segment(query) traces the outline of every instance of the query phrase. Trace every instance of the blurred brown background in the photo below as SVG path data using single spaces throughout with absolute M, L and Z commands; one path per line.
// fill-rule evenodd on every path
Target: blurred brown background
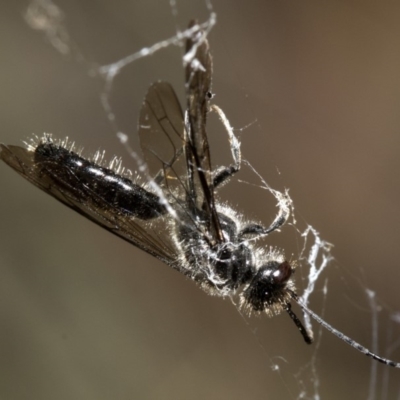
M 392 399 L 399 395 L 399 371 L 375 364 L 325 331 L 315 346 L 306 346 L 288 317 L 251 319 L 248 327 L 231 302 L 209 297 L 167 266 L 95 226 L 33 187 L 2 164 L 0 168 L 0 399 L 291 399 L 318 394 L 324 399 Z M 400 361 L 400 347 L 388 354 L 400 331 L 390 315 L 400 310 L 399 211 L 400 191 L 400 3 L 387 1 L 215 1 L 218 22 L 209 38 L 214 58 L 214 101 L 223 108 L 235 129 L 254 123 L 240 134 L 243 154 L 271 185 L 279 189 L 290 188 L 300 228 L 310 223 L 332 244 L 335 260 L 320 280 L 310 306 L 338 328 L 370 348 L 373 318 L 364 288 L 376 291 L 378 299 L 379 353 Z M 89 76 L 87 64 L 59 54 L 41 34 L 29 28 L 22 17 L 30 2 L 2 1 L 0 13 L 1 78 L 1 143 L 19 144 L 33 133 L 52 132 L 58 137 L 69 136 L 90 153 L 100 148 L 124 157 L 126 166 L 135 166 L 116 138 L 100 102 L 101 83 Z M 87 61 L 107 64 L 173 35 L 177 24 L 183 29 L 191 18 L 205 19 L 209 16 L 203 1 L 178 2 L 178 17 L 174 20 L 168 1 L 103 1 L 85 2 L 60 0 L 57 4 L 65 13 L 65 26 Z M 183 89 L 182 48 L 171 47 L 126 68 L 116 80 L 110 97 L 120 128 L 135 140 L 136 120 L 140 105 L 149 84 L 158 79 L 170 81 L 182 97 Z M 220 193 L 252 218 L 269 223 L 275 210 L 267 192 L 234 182 Z M 278 237 L 289 258 L 298 257 L 302 241 L 290 226 Z M 225 133 L 218 127 L 212 144 L 215 164 L 227 149 Z M 328 296 L 321 295 L 324 281 L 328 279 Z M 271 370 L 276 363 L 281 372 Z

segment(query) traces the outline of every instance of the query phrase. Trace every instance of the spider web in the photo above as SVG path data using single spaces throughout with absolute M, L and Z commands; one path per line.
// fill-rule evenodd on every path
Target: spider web
M 108 121 L 108 140 L 112 141 L 116 153 L 121 154 L 121 148 L 114 144 L 119 142 L 132 158 L 141 172 L 146 176 L 146 167 L 141 161 L 134 138 L 136 125 L 120 111 L 121 101 L 126 101 L 124 88 L 119 79 L 130 74 L 125 71 L 133 69 L 135 78 L 129 87 L 129 91 L 142 91 L 139 97 L 144 97 L 146 87 L 155 79 L 171 81 L 176 89 L 183 86 L 183 67 L 180 59 L 176 69 L 177 77 L 169 78 L 163 62 L 163 53 L 173 48 L 179 50 L 172 55 L 178 59 L 183 53 L 182 47 L 185 36 L 185 25 L 189 19 L 198 15 L 193 9 L 189 14 L 182 4 L 166 3 L 163 9 L 151 11 L 169 14 L 170 22 L 169 34 L 160 33 L 154 41 L 134 47 L 127 57 L 116 57 L 101 63 L 96 56 L 91 56 L 97 63 L 88 59 L 88 51 L 82 49 L 78 29 L 67 28 L 69 16 L 73 13 L 53 2 L 41 0 L 31 2 L 25 14 L 25 19 L 30 27 L 43 33 L 48 41 L 59 53 L 68 58 L 87 74 L 86 80 L 98 83 L 96 97 L 103 110 L 97 112 Z M 299 223 L 292 218 L 289 225 L 282 230 L 282 237 L 287 231 L 293 230 L 293 245 L 288 244 L 278 236 L 276 245 L 284 247 L 288 256 L 299 260 L 296 282 L 304 302 L 338 328 L 366 345 L 373 351 L 393 359 L 398 359 L 398 314 L 388 306 L 381 303 L 382 292 L 379 296 L 371 289 L 374 285 L 365 283 L 371 280 L 362 275 L 363 270 L 344 267 L 332 258 L 331 245 L 321 237 L 317 230 L 299 218 Z M 360 384 L 361 376 L 355 376 L 354 388 L 365 388 L 360 397 L 389 399 L 400 395 L 400 389 L 393 372 L 372 362 L 337 340 L 313 324 L 316 342 L 311 349 L 302 343 L 295 328 L 281 316 L 274 319 L 247 320 L 262 350 L 262 354 L 256 365 L 265 365 L 257 371 L 250 369 L 248 379 L 238 378 L 238 382 L 255 382 L 261 380 L 267 398 L 344 398 L 341 389 L 334 389 L 338 381 L 351 378 L 327 367 L 332 359 L 323 349 L 331 345 L 341 349 L 344 358 L 337 365 L 342 365 L 350 359 L 359 365 L 368 365 L 367 372 Z M 181 343 L 185 350 L 190 353 L 190 366 L 186 365 L 185 357 L 180 354 L 174 360 L 169 353 L 167 362 L 171 365 L 171 375 L 163 369 L 164 376 L 155 380 L 159 386 L 151 389 L 154 397 L 163 393 L 179 393 L 179 388 L 171 389 L 172 382 L 177 386 L 179 382 L 184 393 L 191 384 L 183 381 L 197 375 L 197 382 L 209 382 L 208 373 L 204 366 L 206 362 L 193 348 L 204 348 L 206 339 L 196 338 L 195 342 Z M 247 328 L 237 334 L 237 343 L 232 339 L 226 339 L 226 346 L 240 343 L 240 349 L 231 346 L 232 355 L 229 359 L 217 341 L 213 358 L 208 358 L 207 362 L 216 363 L 221 357 L 224 362 L 217 364 L 233 374 L 245 371 L 232 369 L 229 362 L 250 365 L 250 357 L 245 354 L 254 351 L 253 358 L 257 359 L 253 335 L 249 337 Z M 257 198 L 267 199 L 260 204 L 271 203 L 262 212 L 254 213 L 261 220 L 265 214 L 268 218 L 276 212 L 275 202 L 285 194 L 285 190 L 275 190 L 288 175 L 271 183 L 269 177 L 270 169 L 260 168 L 257 163 L 257 171 L 263 171 L 259 176 L 268 176 L 267 181 L 259 181 L 254 167 L 249 168 L 251 177 L 242 179 L 253 183 Z M 360 313 L 367 331 L 363 338 L 357 337 L 357 329 L 353 335 L 344 322 L 328 311 L 329 304 L 340 296 L 340 304 L 352 315 Z M 222 329 L 221 315 L 227 312 L 225 307 L 213 303 L 223 303 L 216 299 L 209 299 L 212 310 L 208 310 L 208 316 L 199 316 L 203 322 L 210 318 L 214 322 L 212 330 Z M 232 382 L 232 393 L 226 385 L 229 381 L 225 380 L 223 385 L 201 390 L 201 399 L 208 393 L 210 397 L 235 398 L 240 394 Z M 160 329 L 160 325 L 173 326 L 175 316 L 168 315 L 164 316 L 156 315 L 151 318 L 160 320 L 142 327 L 147 332 Z M 204 19 L 199 21 L 207 29 L 214 29 L 216 17 L 210 3 L 202 3 Z M 172 309 L 178 302 L 177 311 L 188 317 L 192 314 L 184 308 L 179 307 L 179 303 L 185 302 L 196 288 L 189 284 L 186 292 L 182 292 L 176 301 L 170 301 Z M 158 68 L 152 67 L 155 71 L 155 78 L 143 77 L 137 64 L 144 65 L 157 57 Z M 246 141 L 253 141 L 248 127 L 241 134 L 244 156 L 254 165 L 253 158 L 245 152 Z M 127 381 L 136 373 L 144 377 L 152 369 L 147 365 L 137 365 L 138 370 L 125 375 Z M 92 134 L 85 147 L 109 147 L 99 142 L 99 138 Z M 172 287 L 174 279 L 179 281 L 176 288 L 184 284 L 174 273 L 172 279 L 168 278 L 168 283 L 155 283 L 156 287 Z M 151 279 L 162 280 L 169 274 L 160 267 Z M 216 103 L 223 108 L 223 102 L 219 100 L 220 94 L 219 83 L 215 77 L 214 86 L 217 91 Z M 230 329 L 241 329 L 233 314 L 226 319 L 235 321 Z M 169 333 L 163 333 L 167 336 L 161 346 L 156 348 L 159 354 L 164 345 L 170 342 Z M 229 184 L 223 194 L 229 199 L 236 195 L 230 191 Z M 222 132 L 221 148 L 227 148 L 226 134 Z M 232 190 L 246 191 L 242 187 L 249 188 L 239 183 Z M 249 118 L 247 114 L 237 125 L 246 125 Z M 143 387 L 142 397 L 150 397 L 147 387 Z M 269 167 L 280 166 L 278 156 Z M 131 105 L 131 113 L 137 112 L 139 105 Z M 217 40 L 217 33 L 213 33 L 210 42 L 213 50 L 213 39 Z M 93 389 L 92 398 L 100 398 L 99 393 Z M 355 292 L 352 285 L 355 281 L 359 287 L 359 292 Z M 133 271 L 129 278 L 134 280 L 136 268 L 131 266 Z M 149 355 L 149 348 L 145 346 L 144 359 Z M 174 380 L 174 374 L 181 374 L 180 381 Z M 285 330 L 284 339 L 280 340 L 281 329 Z M 214 48 L 215 65 L 219 55 Z M 280 207 L 293 207 L 290 201 Z M 307 325 L 311 330 L 311 322 L 304 316 Z M 273 140 L 268 140 L 268 146 L 274 146 Z M 95 53 L 89 42 L 87 48 Z M 145 308 L 147 304 L 143 303 L 138 308 Z M 230 113 L 225 109 L 227 116 L 231 119 Z M 166 322 L 168 316 L 173 322 Z M 210 368 L 216 374 L 218 369 Z M 157 191 L 158 187 L 154 184 L 153 189 Z M 149 31 L 157 31 L 150 26 Z M 301 318 L 300 310 L 295 310 Z M 335 291 L 328 296 L 329 290 Z M 199 299 L 204 296 L 200 291 Z M 88 120 L 88 129 L 92 129 Z M 240 82 L 245 87 L 247 82 Z M 124 129 L 131 125 L 131 130 Z M 311 196 L 307 201 L 314 201 Z M 324 270 L 329 265 L 330 271 Z M 252 388 L 246 387 L 247 393 Z M 270 328 L 274 333 L 268 334 Z M 83 387 L 91 386 L 82 383 Z

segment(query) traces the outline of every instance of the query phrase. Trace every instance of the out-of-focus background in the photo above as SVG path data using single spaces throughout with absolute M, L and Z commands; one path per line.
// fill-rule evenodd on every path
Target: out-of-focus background
M 320 395 L 320 399 L 392 399 L 399 395 L 399 371 L 374 363 L 336 338 L 315 326 L 317 345 L 307 346 L 287 316 L 244 320 L 230 302 L 207 296 L 190 282 L 155 259 L 107 233 L 44 194 L 1 163 L 0 168 L 0 399 L 290 399 Z M 208 37 L 214 57 L 214 100 L 226 113 L 240 136 L 243 154 L 274 188 L 289 188 L 295 204 L 299 230 L 312 223 L 324 239 L 336 245 L 331 254 L 336 258 L 322 275 L 309 305 L 343 332 L 385 356 L 400 360 L 399 336 L 400 286 L 400 179 L 400 4 L 395 2 L 355 1 L 283 1 L 214 2 L 217 24 Z M 3 1 L 0 6 L 1 88 L 1 143 L 19 144 L 33 133 L 52 132 L 57 138 L 68 136 L 91 153 L 100 148 L 123 157 L 125 165 L 134 169 L 134 163 L 117 139 L 99 99 L 104 89 L 100 81 L 90 76 L 89 63 L 105 65 L 175 34 L 177 24 L 182 30 L 191 18 L 207 19 L 209 14 L 203 1 L 178 2 L 175 18 L 167 1 L 58 1 L 70 39 L 85 59 L 78 61 L 76 49 L 71 56 L 61 56 L 41 33 L 30 29 L 23 17 L 29 1 Z M 113 83 L 110 100 L 120 129 L 129 134 L 134 146 L 137 114 L 149 83 L 159 79 L 171 81 L 183 101 L 182 47 L 171 47 L 126 67 Z M 269 194 L 258 188 L 233 181 L 220 194 L 248 216 L 269 224 L 276 210 Z M 278 241 L 290 259 L 298 258 L 303 240 L 290 225 L 266 243 Z M 215 165 L 228 161 L 226 135 L 213 118 L 209 126 Z M 371 307 L 365 289 L 375 291 L 377 306 Z M 308 274 L 305 268 L 298 271 L 298 283 Z M 377 325 L 378 340 L 374 342 L 373 325 Z

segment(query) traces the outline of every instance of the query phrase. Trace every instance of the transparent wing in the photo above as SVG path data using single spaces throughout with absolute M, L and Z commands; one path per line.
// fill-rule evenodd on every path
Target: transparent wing
M 213 178 L 206 128 L 206 121 L 209 108 L 209 101 L 211 97 L 212 59 L 205 33 L 198 27 L 187 41 L 185 58 L 186 64 L 187 130 L 188 134 L 185 143 L 185 151 L 187 162 L 189 181 L 189 191 L 194 214 L 197 210 L 202 210 L 203 214 L 208 216 L 207 220 L 203 222 L 205 230 L 213 243 L 219 243 L 224 241 L 218 215 L 216 211 L 214 195 Z M 195 28 L 198 24 L 193 20 L 188 28 Z
M 193 33 L 187 41 L 185 57 L 186 67 L 186 87 L 187 109 L 185 121 L 176 95 L 172 87 L 167 82 L 156 82 L 149 89 L 141 109 L 139 121 L 139 134 L 144 157 L 153 179 L 175 199 L 176 204 L 186 216 L 208 240 L 213 245 L 224 240 L 215 206 L 213 180 L 208 140 L 206 130 L 206 122 L 211 89 L 212 61 L 207 40 L 203 31 L 193 22 L 188 26 L 193 29 Z
M 186 162 L 184 154 L 185 132 L 184 119 L 179 101 L 172 87 L 169 83 L 160 81 L 151 85 L 147 93 L 140 112 L 138 131 L 140 139 L 141 148 L 151 176 L 161 186 L 169 188 L 169 191 L 179 197 L 184 198 L 187 191 L 187 171 Z
M 154 256 L 179 271 L 177 250 L 169 230 L 171 218 L 168 214 L 155 219 L 150 222 L 127 216 L 122 214 L 98 195 L 80 184 L 75 185 L 71 182 L 65 183 L 49 172 L 43 173 L 43 169 L 38 167 L 34 161 L 34 152 L 18 146 L 7 146 L 0 143 L 0 158 L 13 169 L 33 184 L 80 214 L 107 230 Z

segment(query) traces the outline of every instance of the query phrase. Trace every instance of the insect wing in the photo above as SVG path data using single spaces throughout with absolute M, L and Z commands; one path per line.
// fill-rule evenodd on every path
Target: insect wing
M 211 234 L 211 240 L 215 243 L 224 241 L 218 216 L 215 205 L 213 181 L 209 147 L 206 130 L 206 123 L 211 91 L 212 61 L 206 34 L 198 27 L 187 41 L 185 59 L 187 63 L 186 70 L 187 123 L 188 138 L 185 142 L 185 149 L 190 187 L 189 186 L 190 197 L 196 201 L 192 211 L 203 210 L 208 217 L 204 224 L 205 231 Z M 196 28 L 196 22 L 192 21 L 188 28 Z
M 171 236 L 168 231 L 168 215 L 158 218 L 151 222 L 141 220 L 122 214 L 93 191 L 79 184 L 73 185 L 71 181 L 67 183 L 61 180 L 49 170 L 45 171 L 34 162 L 34 152 L 18 146 L 7 146 L 0 143 L 0 158 L 13 169 L 33 184 L 85 217 L 107 230 L 154 256 L 174 268 L 179 269 L 177 263 L 177 250 Z
M 187 171 L 184 153 L 185 130 L 183 113 L 177 97 L 171 85 L 162 81 L 152 84 L 147 93 L 140 112 L 138 131 L 142 150 L 144 155 L 144 159 L 148 167 L 151 177 L 162 187 L 180 198 L 185 198 L 185 194 L 187 190 Z

